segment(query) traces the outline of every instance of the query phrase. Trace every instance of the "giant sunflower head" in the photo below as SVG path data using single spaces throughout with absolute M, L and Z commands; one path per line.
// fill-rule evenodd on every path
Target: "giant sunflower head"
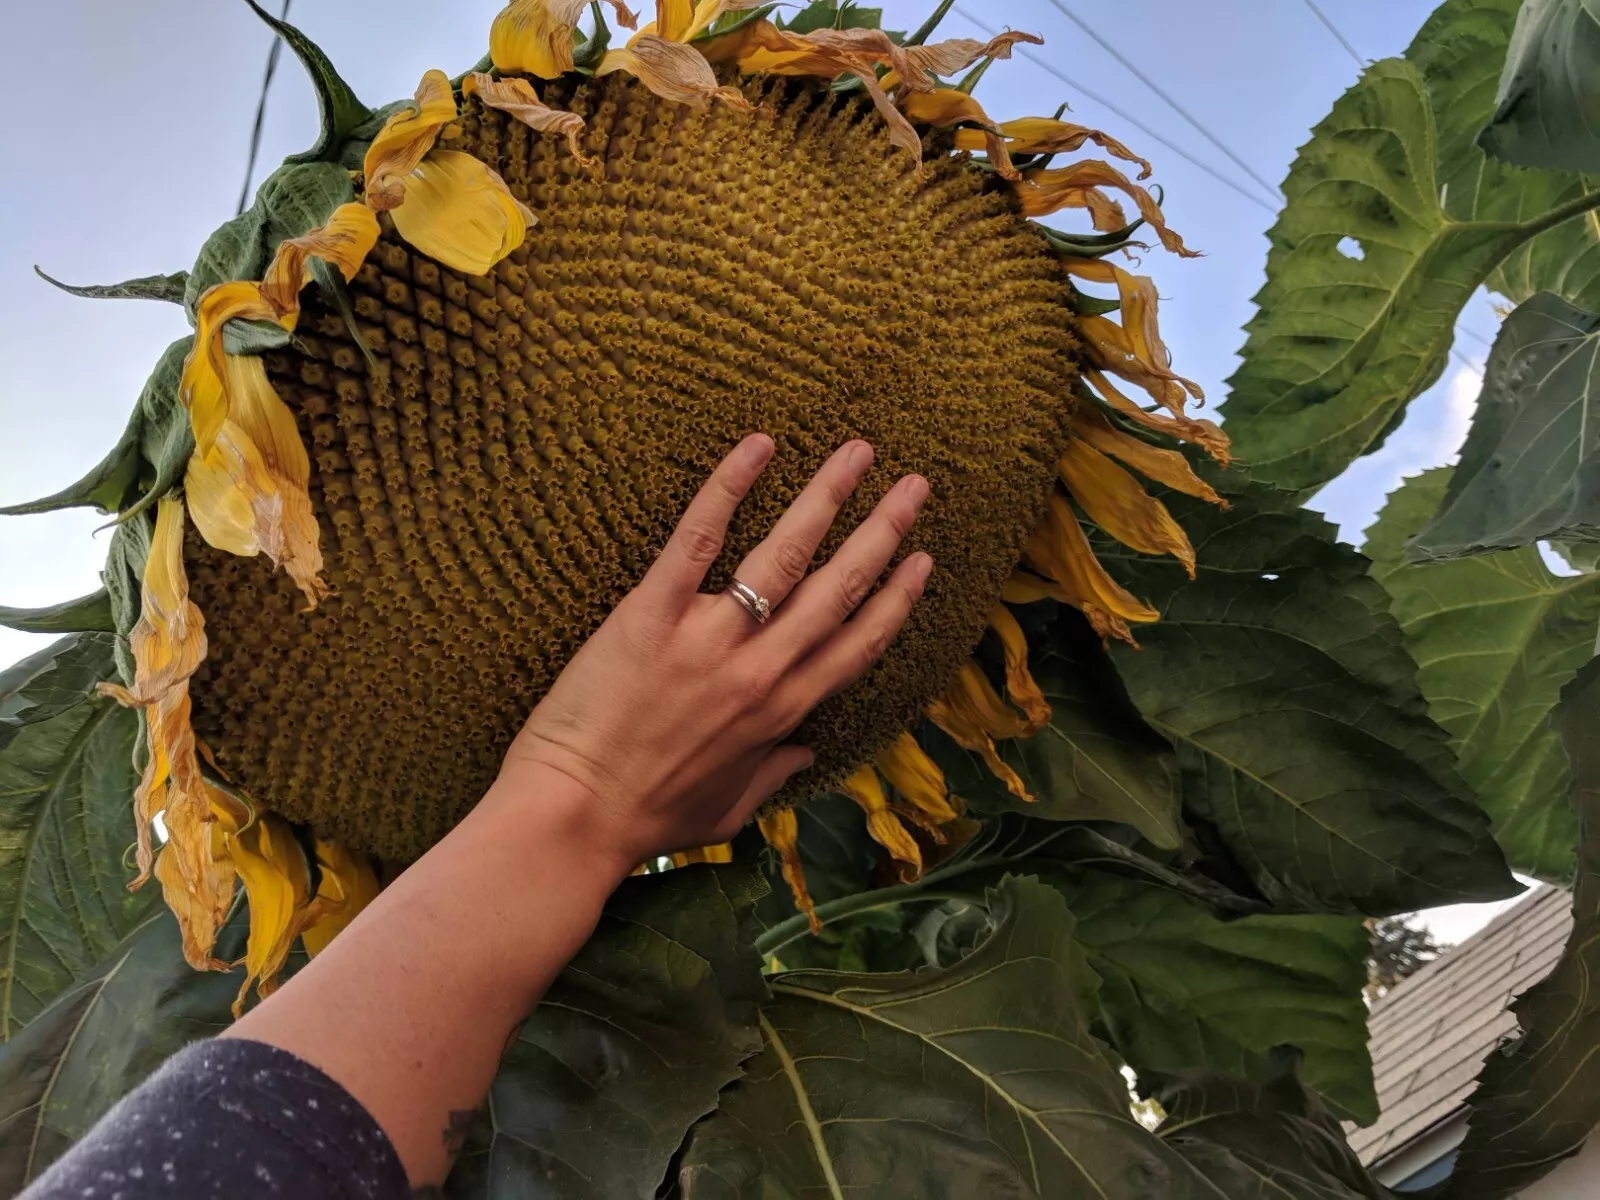
M 323 102 L 324 136 L 264 182 L 252 208 L 211 237 L 185 281 L 172 278 L 196 330 L 163 356 L 120 443 L 86 480 L 22 511 L 91 503 L 117 515 L 105 584 L 122 641 L 121 680 L 102 687 L 144 716 L 135 887 L 154 873 L 181 922 L 188 959 L 204 968 L 241 880 L 250 900 L 249 978 L 269 988 L 297 936 L 315 953 L 378 890 L 373 861 L 411 861 L 452 828 L 491 783 L 514 733 L 573 652 L 640 577 L 705 474 L 744 433 L 769 431 L 779 454 L 740 512 L 712 586 L 720 586 L 835 446 L 859 435 L 877 447 L 879 487 L 862 486 L 825 553 L 904 471 L 928 477 L 932 498 L 904 551 L 930 550 L 940 567 L 901 638 L 865 680 L 817 709 L 800 733 L 818 762 L 759 822 L 805 910 L 795 804 L 811 791 L 841 790 L 860 804 L 870 832 L 908 875 L 961 811 L 909 729 L 924 716 L 984 761 L 1020 800 L 1030 799 L 995 740 L 1030 736 L 1049 719 L 1014 608 L 1048 597 L 1078 607 L 1104 637 L 1127 638 L 1156 612 L 1112 581 L 1091 553 L 1085 521 L 1141 552 L 1194 561 L 1188 539 L 1135 475 L 1215 500 L 1168 438 L 1226 455 L 1219 428 L 1184 412 L 1199 390 L 1173 373 L 1157 329 L 1154 285 L 1112 261 L 1142 224 L 1171 252 L 1190 254 L 1147 192 L 1106 159 L 1057 160 L 1090 144 L 1148 174 L 1150 167 L 1109 136 L 1050 116 L 996 121 L 970 85 L 1027 34 L 938 41 L 843 25 L 838 8 L 814 6 L 786 25 L 750 0 L 661 0 L 655 21 L 615 46 L 598 4 L 588 33 L 578 31 L 584 0 L 515 0 L 495 19 L 483 68 L 453 80 L 429 70 L 410 100 L 371 113 L 300 33 L 273 21 L 310 70 Z M 1034 221 L 1070 208 L 1084 210 L 1094 231 L 1070 235 Z M 997 678 L 968 656 L 989 629 L 1005 651 Z M 727 857 L 711 846 L 678 861 Z

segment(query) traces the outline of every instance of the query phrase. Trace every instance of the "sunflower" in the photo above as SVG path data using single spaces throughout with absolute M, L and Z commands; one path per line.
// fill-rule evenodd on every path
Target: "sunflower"
M 323 101 L 324 136 L 264 182 L 251 209 L 212 235 L 182 286 L 195 333 L 168 349 L 113 453 L 82 483 L 20 511 L 92 503 L 116 515 L 105 585 L 120 635 L 119 679 L 101 689 L 143 715 L 134 887 L 155 876 L 181 925 L 188 962 L 215 970 L 215 937 L 242 883 L 251 911 L 245 990 L 269 991 L 296 938 L 315 954 L 378 892 L 377 863 L 404 865 L 441 838 L 485 790 L 519 725 L 568 659 L 651 562 L 702 476 L 744 432 L 770 431 L 780 452 L 738 516 L 715 587 L 836 445 L 853 436 L 873 441 L 883 481 L 914 469 L 930 479 L 933 497 L 906 550 L 929 549 L 942 569 L 901 637 L 865 680 L 819 708 L 800 732 L 818 764 L 758 820 L 803 911 L 812 912 L 795 843 L 807 793 L 842 791 L 905 878 L 961 823 L 962 804 L 910 730 L 923 717 L 982 759 L 1018 801 L 1032 799 L 996 743 L 1031 736 L 1050 721 L 1015 610 L 1048 597 L 1079 609 L 1107 640 L 1158 616 L 1095 561 L 1085 522 L 1141 552 L 1195 561 L 1187 536 L 1137 476 L 1216 501 L 1173 439 L 1227 459 L 1220 429 L 1185 412 L 1200 389 L 1173 373 L 1157 327 L 1154 285 L 1112 261 L 1142 225 L 1170 252 L 1191 254 L 1148 192 L 1111 160 L 1054 161 L 1092 144 L 1145 179 L 1150 166 L 1107 134 L 1049 116 L 993 121 L 971 85 L 1030 34 L 930 41 L 938 15 L 909 38 L 859 26 L 865 12 L 816 5 L 786 24 L 750 0 L 662 0 L 651 24 L 610 0 L 628 41 L 615 45 L 600 6 L 583 34 L 583 0 L 515 0 L 494 20 L 486 62 L 456 80 L 430 69 L 409 100 L 372 113 L 302 34 L 265 16 L 308 66 Z M 1082 208 L 1093 232 L 1063 233 L 1034 219 Z M 995 679 L 970 654 L 989 630 L 1004 651 Z M 878 497 L 868 481 L 824 554 Z M 727 861 L 726 846 L 679 854 L 676 862 Z

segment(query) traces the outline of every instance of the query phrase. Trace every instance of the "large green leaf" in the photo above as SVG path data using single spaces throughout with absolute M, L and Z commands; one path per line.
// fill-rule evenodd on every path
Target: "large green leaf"
M 1314 130 L 1283 184 L 1288 203 L 1270 233 L 1267 273 L 1225 411 L 1235 450 L 1256 477 L 1297 491 L 1311 490 L 1334 478 L 1354 459 L 1377 448 L 1403 415 L 1405 405 L 1438 377 L 1447 358 L 1456 317 L 1477 286 L 1520 243 L 1593 204 L 1589 198 L 1521 221 L 1457 220 L 1442 209 L 1434 118 L 1423 74 L 1408 60 L 1390 59 L 1373 64 Z
M 760 1048 L 756 1007 L 767 997 L 758 959 L 742 927 L 764 884 L 749 867 L 697 867 L 629 880 L 609 902 L 596 933 L 555 981 L 505 1057 L 490 1094 L 486 1117 L 450 1178 L 449 1195 L 486 1198 L 549 1195 L 571 1198 L 653 1197 L 689 1126 L 716 1107 L 719 1090 L 740 1075 L 740 1064 Z
M 1171 747 L 1142 720 L 1092 630 L 1078 613 L 1045 601 L 1016 611 L 1029 640 L 1031 671 L 1053 710 L 1049 723 L 1034 736 L 1000 742 L 1001 756 L 1016 770 L 1035 800 L 1027 803 L 1012 796 L 976 754 L 962 749 L 930 725 L 922 739 L 945 771 L 950 789 L 983 811 L 1012 810 L 1051 820 L 1115 821 L 1130 826 L 1156 846 L 1174 849 L 1181 840 L 1175 763 Z M 978 650 L 994 681 L 1003 681 L 1000 651 L 992 634 Z
M 1338 1122 L 1296 1076 L 1300 1055 L 1285 1047 L 1272 1054 L 1266 1081 L 1252 1085 L 1213 1074 L 1191 1073 L 1162 1079 L 1153 1094 L 1167 1115 L 1157 1133 L 1201 1170 L 1233 1200 L 1389 1200 L 1392 1194 L 1369 1175 L 1346 1141 Z
M 1222 1196 L 1179 1156 L 1132 1119 L 1126 1083 L 1091 1034 L 1096 979 L 1072 937 L 1073 921 L 1060 894 L 1034 880 L 1005 881 L 990 904 L 999 917 L 996 932 L 967 958 L 945 970 L 892 975 L 797 971 L 772 977 L 773 1000 L 760 1012 L 764 1050 L 747 1064 L 747 1076 L 727 1090 L 716 1113 L 695 1128 L 679 1164 L 681 1194 L 708 1200 L 724 1197 L 961 1196 L 1160 1196 L 1168 1200 Z
M 1472 425 L 1439 510 L 1407 547 L 1412 560 L 1429 560 L 1532 545 L 1542 539 L 1594 540 L 1600 537 L 1600 503 L 1595 481 L 1600 470 L 1599 387 L 1594 377 L 1600 360 L 1600 316 L 1579 310 L 1550 293 L 1542 293 L 1523 303 L 1507 318 L 1491 352 Z
M 1141 650 L 1118 646 L 1115 662 L 1145 719 L 1178 746 L 1184 816 L 1220 841 L 1274 908 L 1380 915 L 1517 892 L 1484 816 L 1456 778 L 1446 734 L 1429 716 L 1385 593 L 1367 574 L 1367 560 L 1334 538 L 1332 527 L 1317 514 L 1293 507 L 1283 494 L 1219 478 L 1234 504 L 1230 512 L 1172 493 L 1164 498 L 1193 541 L 1200 565 L 1194 581 L 1171 559 L 1152 559 L 1097 535 L 1096 551 L 1117 580 L 1161 610 L 1161 621 L 1140 630 Z
M 0 605 L 0 625 L 25 632 L 45 633 L 116 632 L 108 592 L 102 588 L 97 591 L 76 599 L 41 608 L 27 609 Z
M 98 963 L 146 915 L 157 900 L 154 889 L 130 894 L 124 857 L 133 840 L 132 798 L 137 779 L 131 758 L 140 727 L 137 715 L 93 694 L 93 684 L 115 672 L 110 635 L 94 634 L 64 638 L 0 675 L 0 736 L 9 731 L 9 742 L 0 747 L 0 1042 L 11 1038 L 53 1000 Z
M 1570 879 L 1577 839 L 1576 819 L 1566 798 L 1569 779 L 1567 757 L 1547 722 L 1563 687 L 1590 657 L 1600 625 L 1600 575 L 1555 576 L 1535 548 L 1527 547 L 1437 563 L 1411 564 L 1404 559 L 1403 544 L 1427 522 L 1445 494 L 1452 469 L 1440 468 L 1410 479 L 1390 497 L 1377 522 L 1369 529 L 1365 548 L 1419 668 L 1418 678 L 1433 717 L 1450 733 L 1462 775 L 1490 817 L 1496 837 L 1514 870 L 1562 883 Z
M 1363 999 L 1369 938 L 1362 921 L 1355 917 L 1262 915 L 1226 921 L 1170 891 L 1138 881 L 1089 871 L 1063 889 L 1077 923 L 1077 935 L 1102 981 L 1100 1002 L 1114 1048 L 1135 1070 L 1167 1073 L 1201 1068 L 1246 1079 L 1266 1080 L 1272 1048 L 1290 1043 L 1305 1053 L 1305 1082 L 1323 1095 L 1343 1116 L 1366 1124 L 1378 1118 Z
M 1493 112 L 1507 48 L 1523 0 L 1447 0 L 1434 11 L 1404 55 L 1425 74 L 1437 126 L 1438 179 L 1447 214 L 1462 221 L 1525 221 L 1575 201 L 1600 183 L 1574 173 L 1523 169 L 1486 154 L 1477 144 L 1478 135 Z M 1543 233 L 1518 247 L 1488 278 L 1488 286 L 1519 303 L 1539 290 L 1552 290 L 1581 307 L 1600 308 L 1600 223 L 1593 212 Z
M 1488 153 L 1514 165 L 1570 171 L 1600 172 L 1600 91 L 1595 82 L 1600 60 L 1600 14 L 1588 0 L 1527 0 L 1521 11 L 1509 47 L 1493 113 L 1478 140 Z
M 1571 794 L 1583 834 L 1573 897 L 1574 924 L 1561 959 L 1547 977 L 1511 1003 L 1521 1031 L 1517 1039 L 1490 1051 L 1468 1103 L 1472 1107 L 1468 1131 L 1445 1193 L 1452 1200 L 1495 1200 L 1518 1193 L 1580 1149 L 1600 1121 L 1600 1074 L 1592 1068 L 1600 1049 L 1600 991 L 1594 984 L 1600 969 L 1600 658 L 1590 662 L 1564 690 L 1555 723 L 1571 760 L 1574 782 Z
M 135 927 L 100 964 L 84 975 L 0 1050 L 0 1189 L 13 1196 L 90 1130 L 99 1118 L 173 1054 L 192 1042 L 219 1032 L 230 1022 L 230 1006 L 239 985 L 239 972 L 197 973 L 184 962 L 176 920 L 162 909 Z M 245 923 L 242 908 L 223 933 L 219 953 L 226 958 L 242 952 Z

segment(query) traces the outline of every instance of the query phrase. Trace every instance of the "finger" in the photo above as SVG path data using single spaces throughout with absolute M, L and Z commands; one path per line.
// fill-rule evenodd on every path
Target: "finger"
M 786 783 L 791 776 L 811 766 L 814 761 L 814 754 L 809 748 L 793 745 L 780 745 L 772 750 L 760 764 L 745 791 L 736 805 L 719 824 L 712 835 L 716 842 L 730 841 L 755 814 L 758 809 Z
M 906 475 L 895 484 L 828 563 L 811 574 L 794 592 L 773 623 L 787 628 L 797 653 L 805 653 L 826 639 L 853 613 L 877 581 L 915 521 L 928 493 L 928 482 L 919 475 Z
M 856 682 L 884 654 L 922 595 L 934 562 L 928 554 L 919 552 L 910 556 L 898 566 L 884 587 L 863 606 L 855 618 L 846 623 L 789 676 L 792 685 L 809 708 Z
M 664 603 L 680 609 L 690 602 L 703 581 L 706 572 L 721 551 L 732 514 L 771 458 L 775 448 L 771 438 L 762 433 L 748 436 L 726 456 L 696 494 L 676 526 L 667 545 L 648 572 L 640 587 L 655 593 Z
M 858 439 L 839 448 L 817 472 L 791 507 L 784 513 L 767 536 L 740 564 L 735 577 L 763 595 L 775 609 L 809 571 L 812 559 L 840 509 L 873 461 L 874 451 L 868 443 Z M 741 615 L 730 607 L 730 615 Z

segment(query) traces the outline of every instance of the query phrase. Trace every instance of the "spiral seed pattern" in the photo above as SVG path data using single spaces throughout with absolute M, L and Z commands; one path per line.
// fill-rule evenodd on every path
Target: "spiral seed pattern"
M 875 444 L 879 459 L 823 549 L 830 553 L 900 474 L 918 470 L 932 483 L 931 501 L 905 550 L 930 550 L 938 568 L 906 631 L 868 678 L 816 711 L 799 735 L 819 756 L 790 799 L 829 784 L 888 743 L 948 681 L 972 646 L 1048 495 L 1070 415 L 1075 356 L 1066 278 L 1040 239 L 968 163 L 940 161 L 920 187 L 870 108 L 811 84 L 747 82 L 757 115 L 668 104 L 622 75 L 551 89 L 547 99 L 587 117 L 586 150 L 604 161 L 594 176 L 579 168 L 563 143 L 470 102 L 442 142 L 488 161 L 539 217 L 524 246 L 482 278 L 464 277 L 411 250 L 389 228 L 351 286 L 356 324 L 377 365 L 372 369 L 341 316 L 310 292 L 294 345 L 267 360 L 313 459 L 312 490 L 332 594 L 314 613 L 265 557 L 235 558 L 191 538 L 186 550 L 193 597 L 205 615 L 211 653 L 194 680 L 194 725 L 222 771 L 260 803 L 368 853 L 408 862 L 444 835 L 487 788 L 518 728 L 567 660 L 652 562 L 704 475 L 743 434 L 764 429 L 778 444 L 774 462 L 740 512 L 707 588 L 719 588 L 834 447 L 857 435 Z

